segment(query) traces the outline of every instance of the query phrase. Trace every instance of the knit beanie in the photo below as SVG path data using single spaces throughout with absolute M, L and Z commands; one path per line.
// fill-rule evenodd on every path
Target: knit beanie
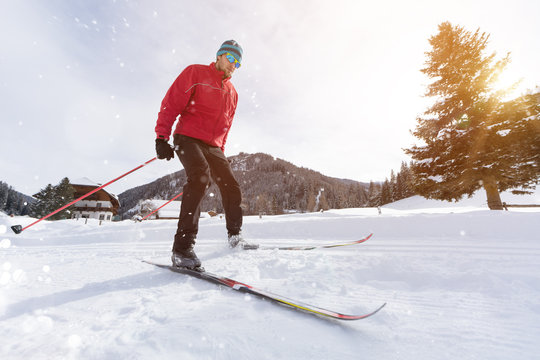
M 234 40 L 226 40 L 221 46 L 217 52 L 217 56 L 227 53 L 229 53 L 232 55 L 241 63 L 242 59 L 242 55 L 243 51 L 240 45 Z

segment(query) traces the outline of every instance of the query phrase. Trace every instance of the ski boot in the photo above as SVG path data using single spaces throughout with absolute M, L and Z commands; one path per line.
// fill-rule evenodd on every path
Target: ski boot
M 245 241 L 243 238 L 241 233 L 233 235 L 229 234 L 228 239 L 229 247 L 232 249 L 237 247 L 241 247 L 244 250 L 252 250 L 260 248 L 258 244 L 251 244 Z
M 182 268 L 199 271 L 205 271 L 201 266 L 201 262 L 195 253 L 193 249 L 193 244 L 187 248 L 179 252 L 173 252 L 171 258 L 173 266 L 177 267 Z

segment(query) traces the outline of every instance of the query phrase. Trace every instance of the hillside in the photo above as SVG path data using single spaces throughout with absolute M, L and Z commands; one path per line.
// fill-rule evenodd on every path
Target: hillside
M 28 205 L 34 202 L 36 200 L 30 196 L 26 195 L 15 190 L 8 184 L 4 182 L 0 181 L 0 212 L 10 215 L 26 215 L 29 209 Z
M 281 214 L 288 211 L 304 212 L 331 208 L 336 209 L 365 206 L 367 200 L 367 188 L 366 184 L 350 180 L 338 179 L 325 176 L 318 172 L 308 169 L 296 166 L 289 162 L 261 153 L 251 154 L 241 153 L 229 158 L 236 178 L 240 184 L 243 196 L 244 214 L 249 215 L 262 213 L 269 214 Z M 180 193 L 186 180 L 185 170 L 181 170 L 173 174 L 165 176 L 147 184 L 125 191 L 118 196 L 121 204 L 120 213 L 124 218 L 130 218 L 134 213 L 134 208 L 141 200 L 150 199 L 169 199 Z M 202 204 L 202 211 L 213 211 L 222 212 L 221 199 L 217 186 L 212 183 Z
M 457 202 L 453 202 L 431 199 L 427 199 L 421 196 L 417 195 L 385 205 L 382 210 L 387 209 L 411 211 L 438 212 L 476 210 L 487 209 L 487 198 L 484 190 L 479 190 L 470 197 L 462 199 Z M 540 186 L 530 192 L 532 194 L 514 194 L 510 191 L 500 192 L 502 202 L 511 205 L 536 205 L 539 206 L 530 208 L 526 207 L 509 208 L 521 211 L 537 211 L 540 207 Z

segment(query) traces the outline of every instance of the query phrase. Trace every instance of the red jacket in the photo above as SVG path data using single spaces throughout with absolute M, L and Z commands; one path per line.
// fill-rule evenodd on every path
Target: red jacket
M 157 137 L 168 140 L 176 118 L 180 115 L 174 134 L 180 134 L 199 139 L 211 146 L 220 147 L 224 152 L 224 147 L 230 127 L 231 127 L 238 100 L 238 95 L 229 78 L 223 79 L 223 73 L 216 69 L 214 62 L 209 65 L 190 65 L 180 74 L 169 89 L 162 102 L 155 129 Z

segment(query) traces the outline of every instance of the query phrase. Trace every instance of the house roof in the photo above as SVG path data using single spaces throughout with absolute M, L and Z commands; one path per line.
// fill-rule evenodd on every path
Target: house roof
M 75 185 L 94 186 L 101 186 L 101 184 L 96 183 L 90 179 L 86 177 L 81 177 L 83 178 L 80 178 L 70 181 L 71 185 Z
M 69 182 L 74 187 L 77 192 L 84 193 L 89 193 L 90 189 L 99 187 L 102 184 L 97 183 L 86 177 L 82 177 Z M 97 193 L 103 192 L 103 193 L 107 194 L 114 206 L 119 206 L 119 200 L 117 196 L 109 192 L 104 189 L 100 189 Z

